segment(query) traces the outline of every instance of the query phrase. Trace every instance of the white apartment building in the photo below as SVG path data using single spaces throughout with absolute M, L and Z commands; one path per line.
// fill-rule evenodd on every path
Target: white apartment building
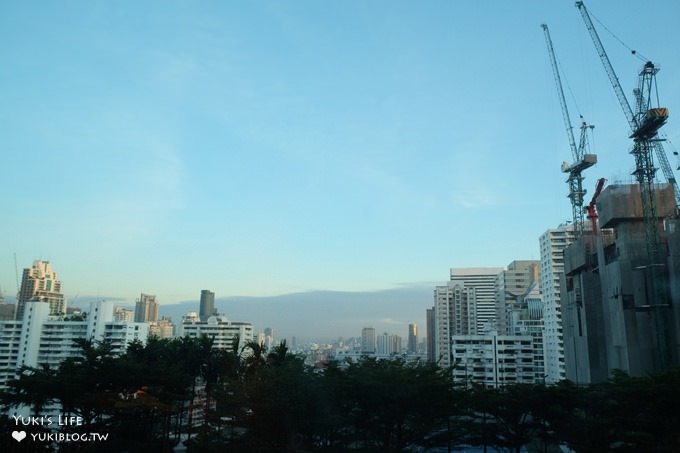
M 499 308 L 496 299 L 496 283 L 498 276 L 505 269 L 496 267 L 483 267 L 481 268 L 453 268 L 450 272 L 452 283 L 457 283 L 466 288 L 474 288 L 474 301 L 476 320 L 476 329 L 477 333 L 497 329 L 499 314 Z
M 525 383 L 538 383 L 536 365 L 534 359 L 534 339 L 530 336 L 515 336 L 497 335 L 494 331 L 484 335 L 465 335 L 452 337 L 452 356 L 454 364 L 453 373 L 454 383 L 468 385 L 473 382 L 492 387 L 500 387 L 507 385 Z
M 0 321 L 0 390 L 5 390 L 7 382 L 15 377 L 16 365 L 17 359 L 19 354 L 22 325 L 22 321 L 11 320 L 6 321 Z
M 79 355 L 80 349 L 74 345 L 74 340 L 85 339 L 100 341 L 111 341 L 114 353 L 123 353 L 130 342 L 138 340 L 144 343 L 148 336 L 148 324 L 115 321 L 113 317 L 114 303 L 102 301 L 92 303 L 86 319 L 82 320 L 76 318 L 64 321 L 62 317 L 50 316 L 50 305 L 37 301 L 25 303 L 22 321 L 0 321 L 0 389 L 4 389 L 8 380 L 15 377 L 16 370 L 23 366 L 38 367 L 46 365 L 55 369 L 64 359 Z
M 252 324 L 247 322 L 230 322 L 226 316 L 210 316 L 206 319 L 202 321 L 196 312 L 191 312 L 184 316 L 179 327 L 179 332 L 178 336 L 182 337 L 187 336 L 193 338 L 199 338 L 204 335 L 214 340 L 213 348 L 230 348 L 234 337 L 239 336 L 239 350 L 249 341 L 254 340 L 254 328 Z
M 487 331 L 496 330 L 499 317 L 499 311 L 496 300 L 496 281 L 503 268 L 455 268 L 450 270 L 450 281 L 444 286 L 436 286 L 434 293 L 434 303 L 435 343 L 434 360 L 444 367 L 452 365 L 451 338 L 455 335 L 475 335 L 482 334 Z
M 562 311 L 560 292 L 561 279 L 564 274 L 564 264 L 563 249 L 574 240 L 573 225 L 561 225 L 557 228 L 548 230 L 539 238 L 540 246 L 541 265 L 540 280 L 540 289 L 543 296 L 544 308 L 544 324 L 545 328 L 544 343 L 546 383 L 555 383 L 566 378 L 564 355 L 564 349 Z
M 389 356 L 402 353 L 402 338 L 397 335 L 392 335 L 385 333 L 376 337 L 376 356 L 383 357 Z

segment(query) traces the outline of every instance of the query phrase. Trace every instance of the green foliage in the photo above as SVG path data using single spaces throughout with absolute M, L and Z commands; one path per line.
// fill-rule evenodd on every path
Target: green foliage
M 80 354 L 63 362 L 58 368 L 23 368 L 0 399 L 5 409 L 21 405 L 32 407 L 36 413 L 58 404 L 63 412 L 82 417 L 84 432 L 109 432 L 109 440 L 92 451 L 171 451 L 181 435 L 190 437 L 188 449 L 195 452 L 228 451 L 275 452 L 288 451 L 402 451 L 469 444 L 516 452 L 527 445 L 535 451 L 554 451 L 559 444 L 580 452 L 626 451 L 679 452 L 680 369 L 646 377 L 631 377 L 615 371 L 611 381 L 583 388 L 566 381 L 554 386 L 516 385 L 499 388 L 454 388 L 449 370 L 405 361 L 367 358 L 345 364 L 331 363 L 320 369 L 306 366 L 302 357 L 291 353 L 285 342 L 267 352 L 261 344 L 250 342 L 240 350 L 238 337 L 228 349 L 216 349 L 209 338 L 151 339 L 145 344 L 132 342 L 124 355 L 115 356 L 109 343 L 79 341 Z M 76 451 L 76 444 L 62 447 L 61 451 Z M 198 424 L 197 413 L 206 414 Z

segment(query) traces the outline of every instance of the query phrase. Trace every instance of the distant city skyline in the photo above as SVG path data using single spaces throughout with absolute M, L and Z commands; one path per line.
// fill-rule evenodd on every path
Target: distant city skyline
M 0 6 L 0 31 L 4 71 L 0 74 L 2 158 L 0 228 L 0 290 L 7 300 L 17 292 L 18 273 L 36 260 L 49 260 L 57 271 L 69 302 L 88 297 L 131 302 L 143 291 L 157 296 L 160 306 L 193 300 L 207 287 L 219 298 L 272 297 L 328 291 L 359 294 L 398 291 L 403 287 L 443 284 L 451 267 L 502 267 L 517 259 L 539 259 L 539 235 L 572 218 L 562 164 L 571 159 L 541 25 L 547 22 L 563 73 L 574 122 L 580 112 L 595 127 L 593 145 L 599 163 L 589 170 L 584 185 L 590 195 L 598 177 L 632 182 L 629 128 L 573 1 L 553 2 L 530 0 L 526 2 L 253 2 L 167 2 L 157 5 L 127 1 L 54 3 L 6 2 Z M 642 15 L 639 2 L 629 0 L 587 1 L 591 13 L 621 40 L 658 64 L 659 98 L 672 114 L 663 131 L 672 143 L 680 143 L 680 122 L 672 115 L 680 110 L 680 64 L 675 43 L 680 42 L 680 2 L 649 0 Z M 625 91 L 630 98 L 642 61 L 602 29 L 602 38 Z M 425 308 L 418 305 L 419 319 L 398 319 L 424 326 Z M 318 320 L 294 313 L 300 322 L 311 325 Z
M 276 340 L 296 338 L 306 340 L 312 339 L 329 341 L 342 337 L 360 337 L 362 327 L 374 327 L 377 333 L 398 334 L 407 339 L 409 324 L 416 323 L 421 329 L 425 329 L 425 311 L 432 302 L 432 286 L 425 284 L 418 286 L 409 286 L 398 289 L 372 292 L 343 292 L 323 291 L 265 297 L 221 297 L 218 293 L 215 298 L 215 307 L 218 312 L 233 321 L 251 322 L 258 333 L 269 327 L 276 331 Z M 174 323 L 178 323 L 183 315 L 190 311 L 200 313 L 200 291 L 195 299 L 169 304 L 158 299 L 159 316 L 171 316 Z M 86 310 L 92 301 L 107 300 L 119 306 L 135 309 L 135 302 L 119 298 L 101 298 L 82 295 L 72 304 L 69 300 L 69 307 L 76 306 Z M 5 303 L 15 303 L 15 296 L 7 295 Z M 305 316 L 314 318 L 314 322 L 308 322 Z

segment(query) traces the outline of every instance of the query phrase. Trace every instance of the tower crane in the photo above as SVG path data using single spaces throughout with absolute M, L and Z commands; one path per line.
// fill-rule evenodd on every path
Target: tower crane
M 680 190 L 663 148 L 659 139 L 653 140 L 656 136 L 659 128 L 665 123 L 668 117 L 668 109 L 663 108 L 657 109 L 651 108 L 651 93 L 652 87 L 656 92 L 656 73 L 660 70 L 650 61 L 646 62 L 639 74 L 639 81 L 638 88 L 634 90 L 636 101 L 636 113 L 631 107 L 623 91 L 622 87 L 595 28 L 583 1 L 576 1 L 575 5 L 579 10 L 587 28 L 625 116 L 628 121 L 631 131 L 629 138 L 636 140 L 645 139 L 650 141 L 650 146 L 655 152 L 659 164 L 666 180 L 673 187 L 676 205 L 680 207 Z M 651 109 L 657 112 L 649 113 Z
M 563 118 L 572 154 L 573 163 L 564 162 L 561 168 L 563 172 L 568 174 L 569 196 L 571 203 L 575 237 L 582 236 L 584 228 L 584 219 L 583 208 L 585 192 L 583 188 L 583 180 L 582 171 L 594 165 L 597 161 L 597 156 L 593 154 L 586 154 L 585 151 L 588 146 L 587 131 L 592 130 L 594 126 L 587 124 L 581 116 L 580 137 L 578 147 L 576 144 L 571 121 L 565 98 L 558 66 L 548 26 L 546 24 L 542 24 L 548 51 L 562 111 Z
M 653 107 L 652 102 L 654 96 L 658 106 L 658 94 L 656 90 L 656 75 L 658 70 L 651 61 L 647 61 L 639 73 L 638 86 L 634 91 L 636 102 L 636 112 L 632 110 L 583 1 L 576 1 L 575 5 L 579 10 L 631 129 L 630 138 L 634 139 L 631 152 L 634 156 L 636 167 L 633 173 L 640 187 L 648 260 L 648 266 L 640 266 L 648 271 L 647 285 L 649 302 L 648 306 L 652 313 L 656 337 L 658 366 L 662 369 L 668 368 L 672 354 L 669 342 L 667 312 L 669 302 L 662 267 L 656 198 L 654 188 L 654 182 L 656 171 L 653 160 L 653 151 L 656 156 L 667 181 L 674 189 L 676 211 L 680 201 L 680 191 L 665 154 L 661 141 L 657 136 L 659 128 L 664 125 L 668 118 L 668 109 L 664 107 Z

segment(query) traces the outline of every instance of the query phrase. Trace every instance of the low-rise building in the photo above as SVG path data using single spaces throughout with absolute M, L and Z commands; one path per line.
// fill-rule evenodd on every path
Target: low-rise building
M 517 336 L 497 335 L 494 331 L 486 335 L 453 335 L 452 340 L 453 378 L 455 383 L 466 385 L 474 382 L 491 387 L 500 387 L 506 385 L 525 383 L 541 383 L 537 378 L 537 373 L 535 360 L 536 338 L 529 336 Z
M 213 347 L 218 348 L 230 348 L 236 335 L 239 339 L 239 349 L 243 347 L 247 342 L 254 339 L 254 328 L 252 324 L 247 322 L 232 322 L 225 316 L 211 316 L 202 321 L 195 312 L 191 312 L 183 317 L 182 322 L 179 327 L 179 332 L 178 336 L 182 337 L 187 336 L 193 338 L 199 338 L 204 335 L 210 338 L 214 341 Z

